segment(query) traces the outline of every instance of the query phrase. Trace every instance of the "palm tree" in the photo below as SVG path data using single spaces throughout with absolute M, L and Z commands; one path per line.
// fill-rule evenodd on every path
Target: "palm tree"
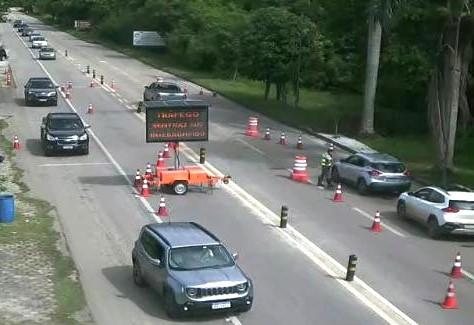
M 364 100 L 363 114 L 362 118 L 361 131 L 362 134 L 374 134 L 374 109 L 376 93 L 380 54 L 382 35 L 382 27 L 387 27 L 389 22 L 392 17 L 395 8 L 400 5 L 403 0 L 370 0 L 368 7 L 368 14 L 369 18 L 368 23 L 368 36 L 367 55 L 366 74 Z

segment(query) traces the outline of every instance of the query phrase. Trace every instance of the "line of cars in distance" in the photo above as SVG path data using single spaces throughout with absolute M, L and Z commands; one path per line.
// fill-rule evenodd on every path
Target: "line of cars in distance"
M 12 27 L 17 28 L 18 33 L 23 37 L 27 38 L 31 44 L 31 48 L 35 49 L 39 49 L 38 54 L 38 58 L 42 60 L 56 60 L 56 51 L 52 48 L 48 46 L 48 41 L 40 32 L 36 31 L 30 26 L 26 23 L 20 20 L 15 20 Z

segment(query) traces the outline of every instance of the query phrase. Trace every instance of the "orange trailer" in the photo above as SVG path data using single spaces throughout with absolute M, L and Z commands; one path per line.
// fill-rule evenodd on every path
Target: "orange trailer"
M 210 174 L 199 166 L 186 166 L 178 169 L 169 169 L 157 170 L 152 181 L 152 186 L 157 187 L 171 187 L 176 195 L 184 195 L 188 190 L 188 186 L 198 186 L 203 187 L 205 186 L 212 189 L 221 181 L 225 184 L 228 184 L 230 176 L 225 176 L 221 177 Z

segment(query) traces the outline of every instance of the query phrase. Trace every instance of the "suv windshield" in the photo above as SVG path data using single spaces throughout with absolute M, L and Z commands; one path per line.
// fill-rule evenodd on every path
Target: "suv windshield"
M 43 80 L 38 80 L 36 81 L 32 81 L 30 85 L 30 88 L 35 89 L 50 89 L 55 88 L 51 81 Z
M 56 119 L 51 119 L 49 123 L 49 127 L 54 130 L 75 130 L 82 129 L 83 127 L 82 122 L 78 119 L 72 119 L 70 118 L 66 119 L 62 119 L 54 118 Z
M 34 41 L 43 41 L 46 39 L 44 37 L 38 36 L 34 38 Z
M 43 48 L 39 51 L 42 52 L 52 52 L 55 50 L 52 48 Z
M 370 166 L 375 169 L 382 172 L 391 173 L 401 173 L 405 171 L 405 166 L 401 163 L 371 163 Z
M 207 245 L 205 246 L 197 246 L 174 248 L 170 250 L 169 264 L 172 269 L 181 270 L 191 270 L 207 268 L 217 268 L 233 266 L 234 262 L 232 258 L 225 248 L 221 245 Z
M 453 208 L 456 208 L 460 210 L 474 210 L 474 202 L 472 201 L 450 201 L 449 206 Z
M 177 86 L 173 84 L 154 83 L 151 88 L 157 89 L 161 92 L 168 93 L 177 93 L 181 92 L 181 89 Z

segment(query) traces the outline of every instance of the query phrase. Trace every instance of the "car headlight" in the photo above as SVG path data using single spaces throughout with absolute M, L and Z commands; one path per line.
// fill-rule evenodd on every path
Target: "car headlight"
M 71 138 L 73 141 L 77 141 L 79 138 L 80 137 L 76 135 L 72 135 L 74 136 L 71 136 Z
M 56 92 L 50 92 L 46 95 L 51 96 L 52 96 L 56 95 Z
M 79 140 L 87 140 L 88 136 L 87 133 L 85 133 L 79 137 Z
M 239 284 L 237 286 L 237 291 L 240 292 L 245 292 L 247 290 L 248 284 L 247 282 Z
M 196 297 L 197 293 L 197 289 L 195 288 L 188 288 L 187 287 L 186 292 L 189 297 Z
M 28 91 L 28 94 L 31 95 L 36 94 L 32 91 Z
M 51 134 L 46 134 L 46 139 L 49 141 L 53 141 L 57 140 L 57 138 L 53 136 L 49 135 Z

